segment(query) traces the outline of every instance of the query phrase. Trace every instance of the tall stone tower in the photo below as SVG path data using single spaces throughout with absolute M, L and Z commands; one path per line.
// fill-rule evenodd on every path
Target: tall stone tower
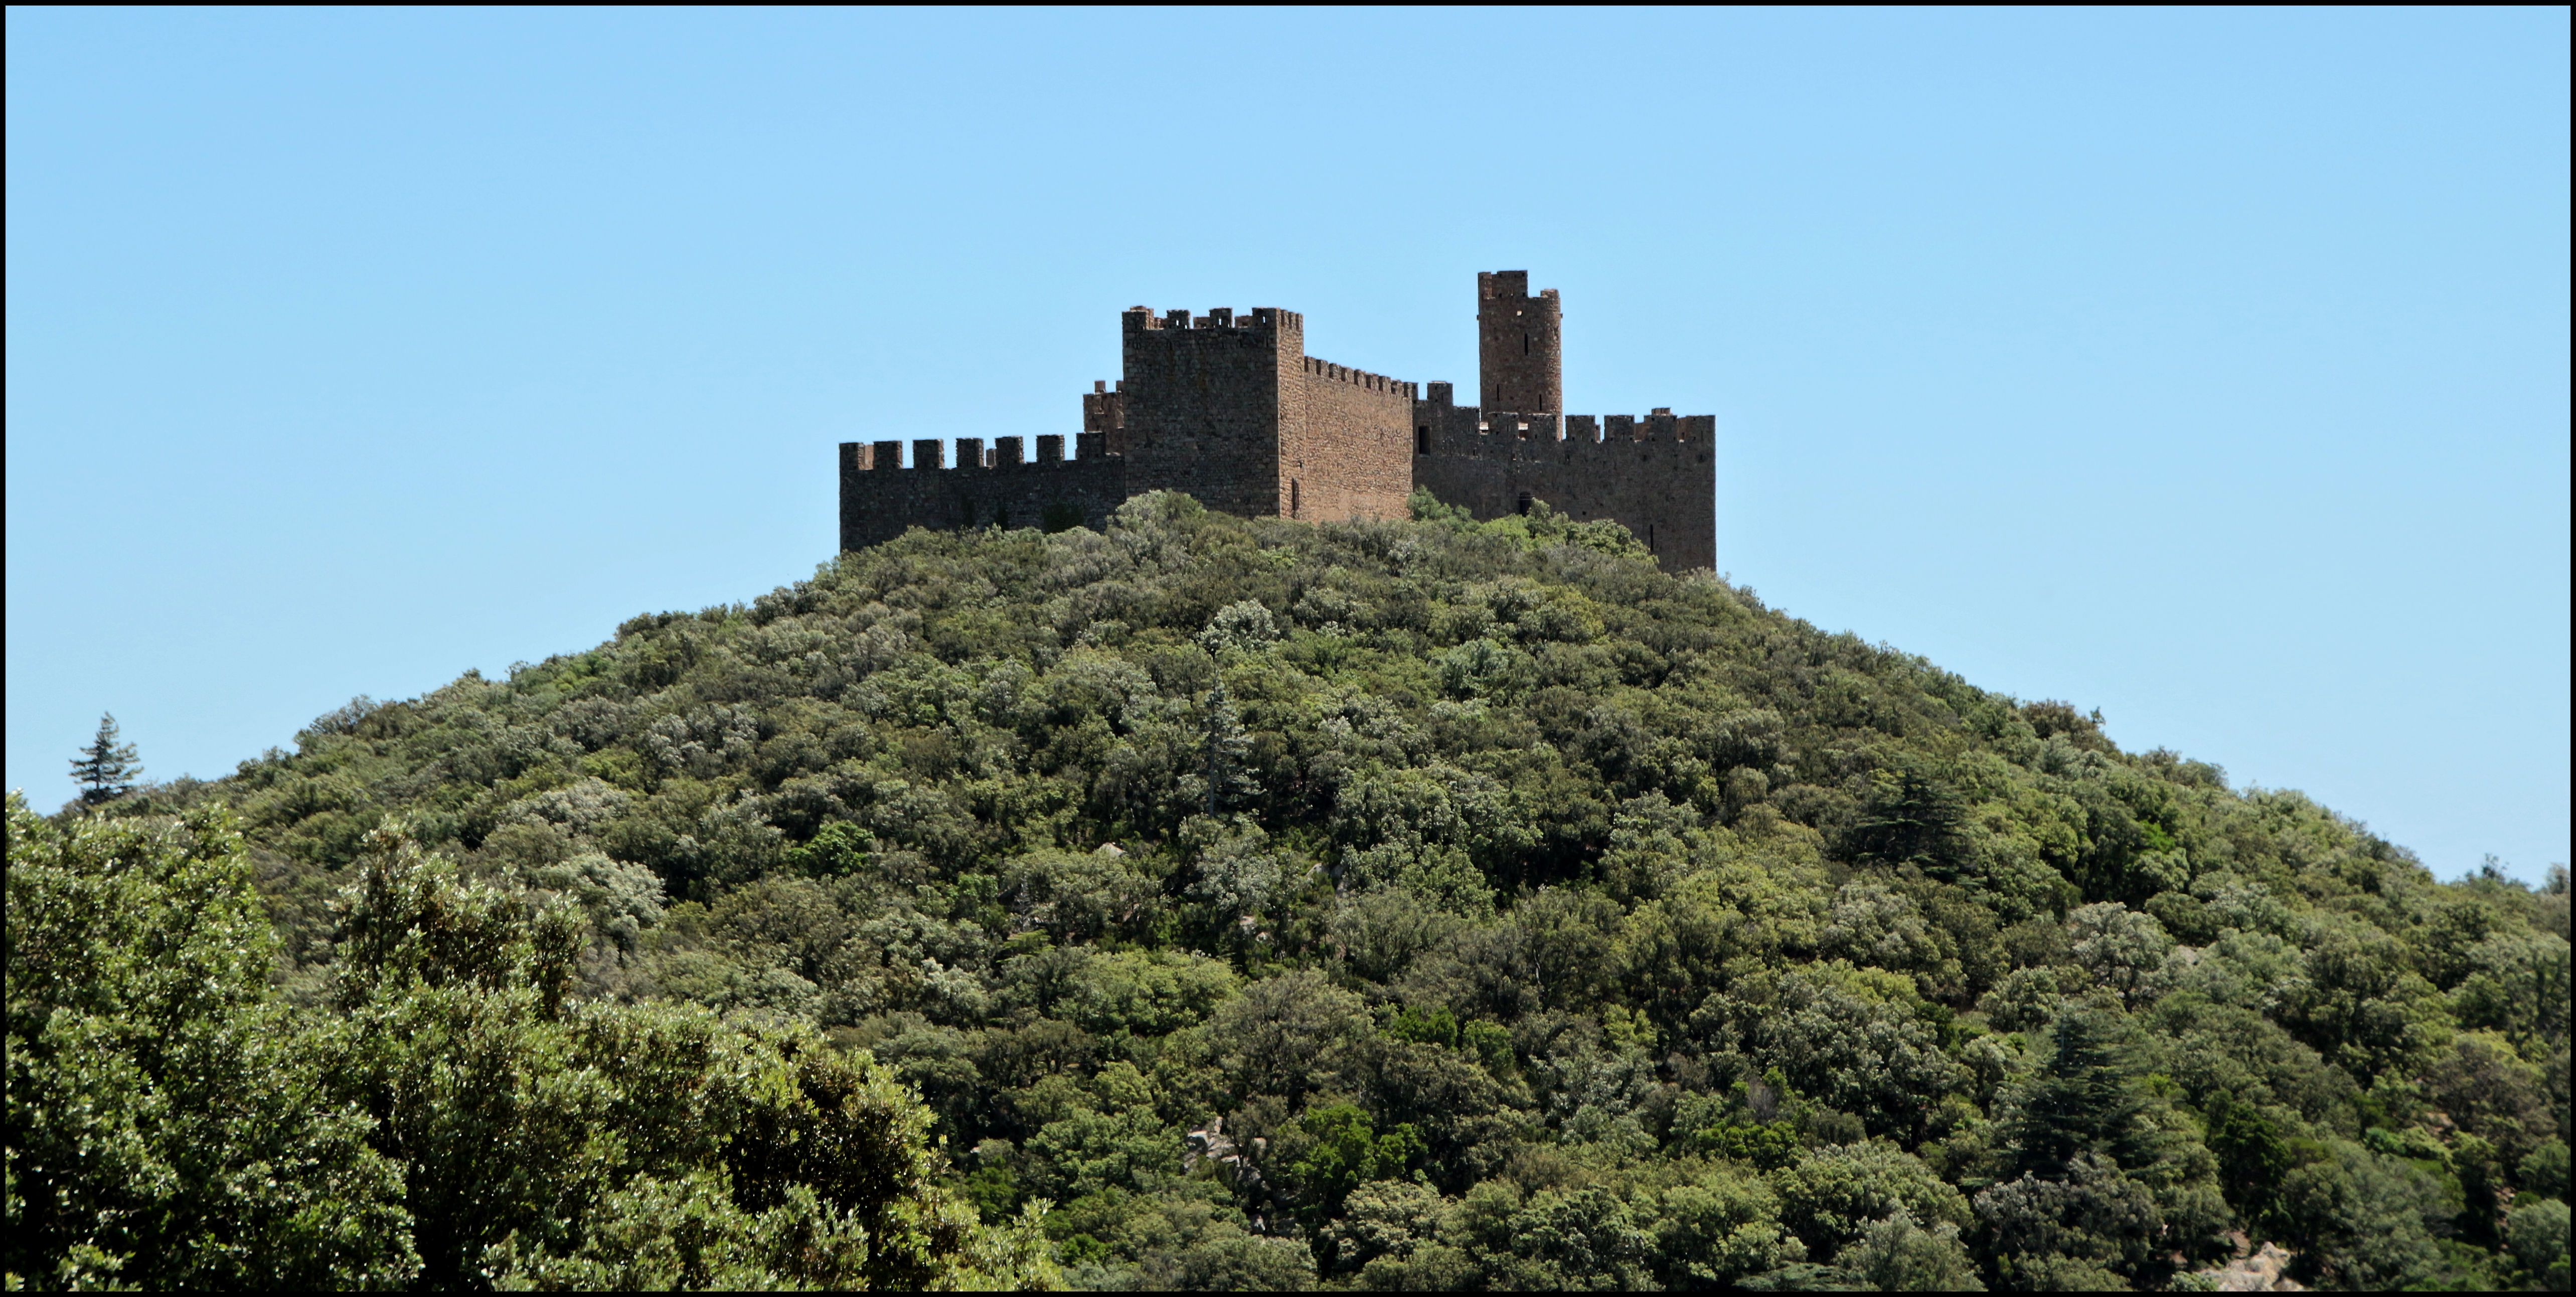
M 1555 288 L 1530 297 L 1527 271 L 1479 272 L 1478 277 L 1480 405 L 1485 411 L 1557 414 L 1563 411 L 1560 300 Z

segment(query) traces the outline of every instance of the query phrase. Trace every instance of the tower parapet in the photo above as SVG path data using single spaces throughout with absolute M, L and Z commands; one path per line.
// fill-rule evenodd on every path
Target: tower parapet
M 1124 383 L 1122 379 L 1114 391 L 1106 381 L 1095 381 L 1092 392 L 1083 394 L 1082 434 L 1102 436 L 1106 446 L 1115 453 L 1124 453 L 1126 424 Z

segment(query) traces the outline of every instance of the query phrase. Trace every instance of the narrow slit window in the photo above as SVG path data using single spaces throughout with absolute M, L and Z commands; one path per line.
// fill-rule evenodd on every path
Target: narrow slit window
M 1428 454 L 1430 449 L 1430 425 L 1418 425 L 1416 432 L 1416 444 L 1415 448 L 1417 454 Z
M 1292 517 L 1301 516 L 1301 483 L 1297 480 L 1292 479 L 1291 488 L 1290 512 Z
M 1520 492 L 1517 499 L 1517 513 L 1524 516 L 1530 513 L 1533 503 L 1533 495 L 1529 492 Z

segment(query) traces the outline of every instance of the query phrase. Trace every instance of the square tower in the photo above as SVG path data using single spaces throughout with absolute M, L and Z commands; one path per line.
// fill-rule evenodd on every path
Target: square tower
M 1184 490 L 1210 509 L 1237 514 L 1276 515 L 1287 513 L 1287 486 L 1280 471 L 1282 449 L 1301 434 L 1303 347 L 1302 315 L 1274 308 L 1256 308 L 1243 316 L 1223 307 L 1194 318 L 1186 309 L 1157 314 L 1139 305 L 1122 314 L 1124 450 L 1132 490 Z
M 1534 297 L 1528 294 L 1528 272 L 1516 270 L 1478 273 L 1480 407 L 1489 412 L 1556 414 L 1563 412 L 1560 299 L 1556 289 L 1547 289 Z

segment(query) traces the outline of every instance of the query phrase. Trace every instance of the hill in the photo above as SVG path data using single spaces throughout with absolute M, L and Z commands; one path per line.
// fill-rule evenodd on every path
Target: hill
M 902 1212 L 972 1204 L 992 1223 L 1034 1210 L 1067 1282 L 1094 1287 L 2188 1287 L 2252 1243 L 2279 1242 L 2312 1285 L 2566 1286 L 2568 915 L 2564 877 L 2537 893 L 2495 875 L 2441 885 L 2409 854 L 2295 793 L 2232 789 L 2217 768 L 2165 752 L 2123 753 L 2075 708 L 1990 694 L 1916 657 L 1814 629 L 1709 576 L 1666 576 L 1622 529 L 1535 514 L 1482 524 L 1417 495 L 1416 521 L 1318 526 L 1223 516 L 1161 494 L 1130 501 L 1106 530 L 912 532 L 743 605 L 635 618 L 601 647 L 382 706 L 359 700 L 222 781 L 152 786 L 52 834 L 238 817 L 242 845 L 204 847 L 253 871 L 278 939 L 267 1007 L 316 1031 L 360 1015 L 398 947 L 476 905 L 523 960 L 484 982 L 554 986 L 581 1013 L 647 1015 L 919 1093 L 946 1154 L 923 1151 Z M 521 1235 L 448 1244 L 450 1278 L 602 1275 L 619 1252 L 674 1247 L 683 1217 L 584 1201 L 554 1211 L 550 1253 Z M 12 1220 L 20 1215 L 20 842 L 12 823 Z M 960 1233 L 935 1248 L 1006 1282 L 1051 1282 L 1046 1264 Z M 707 1153 L 708 1212 L 772 1210 L 739 1156 Z M 621 1161 L 569 1144 L 520 1168 L 542 1178 Z M 619 1068 L 570 1044 L 526 1072 Z

